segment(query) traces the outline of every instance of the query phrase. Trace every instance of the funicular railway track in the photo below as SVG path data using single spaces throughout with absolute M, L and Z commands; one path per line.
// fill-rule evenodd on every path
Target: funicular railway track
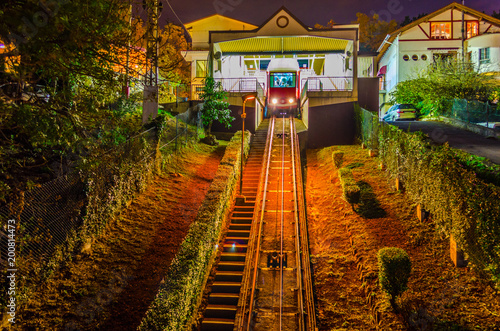
M 315 330 L 315 319 L 304 208 L 298 139 L 293 118 L 272 118 L 257 130 L 243 174 L 242 194 L 246 197 L 245 202 L 235 206 L 214 281 L 202 324 L 202 330 Z

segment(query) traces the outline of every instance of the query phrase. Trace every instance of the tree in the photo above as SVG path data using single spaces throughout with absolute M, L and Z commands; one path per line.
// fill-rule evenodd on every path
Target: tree
M 422 108 L 424 114 L 442 115 L 449 109 L 450 104 L 455 98 L 459 99 L 476 100 L 484 102 L 489 101 L 493 101 L 497 96 L 500 89 L 498 82 L 491 76 L 481 74 L 476 71 L 473 64 L 469 63 L 464 63 L 458 59 L 438 59 L 436 62 L 430 65 L 413 79 L 401 82 L 396 87 L 395 91 L 391 93 L 391 98 L 398 103 L 412 103 Z
M 410 16 L 405 16 L 404 20 L 400 23 L 401 28 L 402 27 L 407 25 L 427 15 L 427 13 L 421 13 L 416 16 L 417 17 L 410 18 Z
M 209 76 L 205 80 L 205 84 L 200 97 L 203 101 L 202 119 L 207 131 L 207 138 L 211 139 L 211 130 L 213 121 L 218 121 L 228 128 L 232 125 L 230 123 L 235 119 L 230 114 L 229 104 L 225 101 L 227 92 L 223 90 L 220 82 L 215 82 L 214 78 Z
M 375 14 L 371 17 L 363 13 L 356 13 L 357 19 L 354 23 L 359 24 L 359 42 L 366 45 L 371 51 L 376 51 L 386 36 L 394 31 L 398 28 L 398 23 L 394 20 L 387 22 L 380 20 L 378 14 Z
M 317 29 L 329 29 L 334 28 L 332 27 L 336 24 L 334 20 L 332 19 L 326 24 L 328 25 L 324 26 L 318 23 L 314 25 L 314 28 Z
M 128 18 L 129 4 L 123 0 L 63 1 L 5 0 L 0 3 L 0 40 L 9 46 L 0 55 L 0 63 L 11 62 L 11 69 L 0 77 L 0 105 L 2 112 L 0 119 L 0 186 L 15 186 L 14 180 L 26 177 L 50 179 L 54 172 L 51 164 L 69 156 L 75 160 L 84 155 L 90 155 L 92 150 L 102 144 L 117 143 L 141 127 L 132 124 L 126 125 L 122 118 L 129 115 L 121 111 L 117 112 L 110 106 L 120 100 L 121 84 L 119 77 L 119 67 L 125 65 L 124 56 L 128 47 L 129 36 L 135 25 L 130 26 Z M 25 96 L 43 96 L 27 102 Z M 16 86 L 18 91 L 8 90 L 8 86 Z
M 494 10 L 491 16 L 495 18 L 500 19 L 500 11 L 499 9 L 498 13 L 495 11 Z

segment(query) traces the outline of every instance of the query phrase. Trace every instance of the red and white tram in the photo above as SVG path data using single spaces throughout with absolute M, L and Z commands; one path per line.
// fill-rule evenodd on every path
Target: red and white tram
M 298 62 L 296 59 L 288 58 L 277 58 L 270 61 L 267 70 L 267 112 L 268 116 L 276 115 L 277 116 L 285 114 L 296 116 L 298 113 L 298 102 L 300 95 L 300 74 Z

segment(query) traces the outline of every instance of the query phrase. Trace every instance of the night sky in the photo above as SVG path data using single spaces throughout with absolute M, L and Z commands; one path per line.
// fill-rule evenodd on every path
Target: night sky
M 325 25 L 331 18 L 337 23 L 350 23 L 356 19 L 356 12 L 362 12 L 368 14 L 378 13 L 381 19 L 386 20 L 394 19 L 399 22 L 406 16 L 414 17 L 421 13 L 430 13 L 452 3 L 449 0 L 321 0 L 169 0 L 171 5 L 184 24 L 197 19 L 217 13 L 257 25 L 261 24 L 284 4 L 293 14 L 307 25 L 312 26 L 317 23 Z M 465 0 L 465 6 L 484 12 L 490 16 L 494 10 L 500 12 L 500 0 Z M 163 20 L 179 23 L 165 2 Z

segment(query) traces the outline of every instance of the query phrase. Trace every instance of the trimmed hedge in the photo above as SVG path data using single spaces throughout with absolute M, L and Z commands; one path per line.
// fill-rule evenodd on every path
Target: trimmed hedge
M 388 124 L 376 122 L 378 138 L 379 157 L 386 166 L 391 176 L 400 178 L 404 183 L 406 191 L 413 201 L 420 204 L 431 213 L 433 220 L 441 231 L 452 235 L 466 254 L 470 263 L 474 265 L 479 272 L 485 272 L 500 286 L 500 187 L 479 178 L 475 164 L 465 164 L 464 152 L 452 149 L 447 144 L 439 146 L 433 145 L 426 136 L 420 133 L 406 133 Z M 376 117 L 364 109 L 357 109 L 361 113 L 360 117 Z
M 404 292 L 407 288 L 408 281 L 411 271 L 411 261 L 406 251 L 400 248 L 392 247 L 387 247 L 379 250 L 377 255 L 379 271 L 379 283 L 382 290 L 389 294 L 391 303 L 394 307 L 395 298 Z
M 339 169 L 339 177 L 342 187 L 344 199 L 351 204 L 359 203 L 360 199 L 361 191 L 354 178 L 351 169 L 343 167 Z
M 239 178 L 241 154 L 241 131 L 234 135 L 227 147 L 214 179 L 198 212 L 196 219 L 190 227 L 189 231 L 172 263 L 156 296 L 141 323 L 138 330 L 183 330 L 196 311 L 200 296 L 204 289 L 206 276 L 214 260 L 216 252 L 215 246 L 218 242 L 225 219 L 230 207 Z M 251 133 L 245 133 L 245 155 L 248 154 Z

